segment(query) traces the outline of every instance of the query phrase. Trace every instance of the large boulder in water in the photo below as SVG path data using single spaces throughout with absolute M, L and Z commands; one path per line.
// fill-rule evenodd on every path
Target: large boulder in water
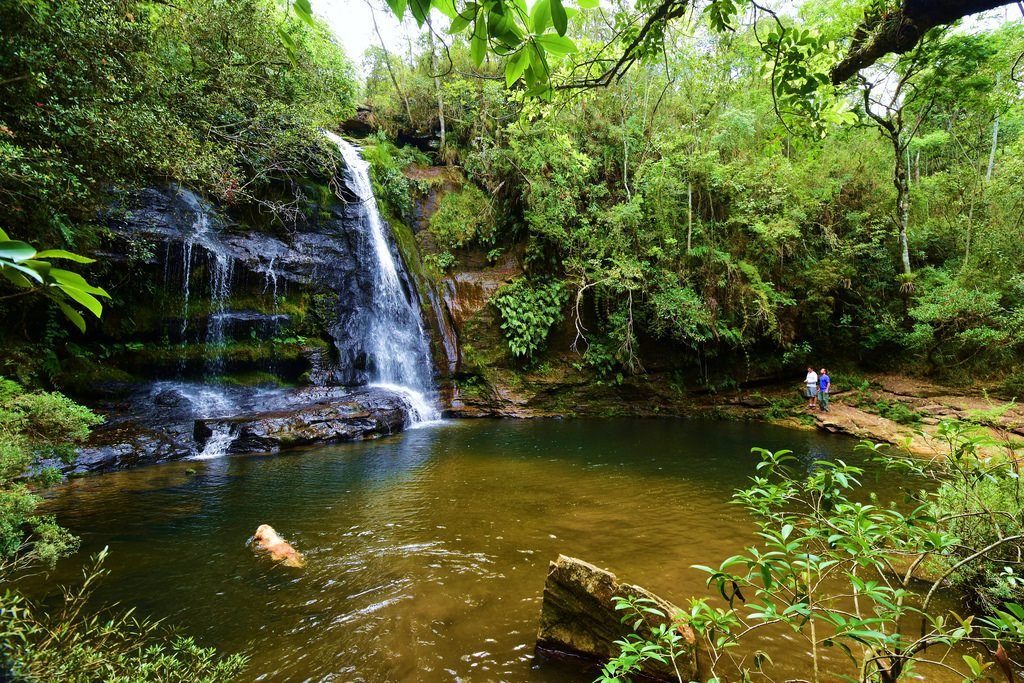
M 537 646 L 542 653 L 561 653 L 604 661 L 618 655 L 619 649 L 615 642 L 622 639 L 632 632 L 629 625 L 621 623 L 625 612 L 615 609 L 615 597 L 642 598 L 653 601 L 652 605 L 668 616 L 663 619 L 648 614 L 652 626 L 668 623 L 681 609 L 641 587 L 619 582 L 615 575 L 579 559 L 560 555 L 550 566 L 544 589 Z M 687 625 L 677 625 L 688 646 L 675 661 L 684 681 L 700 680 L 697 664 L 695 635 Z M 642 676 L 653 680 L 678 681 L 671 662 L 663 663 L 651 660 L 643 665 Z M 640 636 L 646 634 L 641 626 Z
M 282 409 L 227 417 L 196 420 L 194 436 L 201 449 L 219 435 L 224 437 L 224 453 L 272 452 L 295 447 L 375 438 L 400 432 L 409 421 L 412 407 L 408 399 L 402 394 L 375 387 L 344 391 L 323 387 L 314 387 L 304 390 L 298 390 L 291 400 L 292 405 Z M 301 403 L 302 396 L 309 402 Z

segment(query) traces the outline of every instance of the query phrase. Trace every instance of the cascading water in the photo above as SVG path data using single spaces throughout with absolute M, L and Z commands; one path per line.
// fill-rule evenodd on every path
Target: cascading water
M 193 266 L 193 255 L 195 244 L 199 241 L 204 239 L 209 230 L 209 213 L 204 205 L 190 192 L 185 191 L 181 194 L 187 205 L 194 209 L 195 218 L 192 225 L 192 231 L 182 242 L 182 295 L 182 318 L 180 336 L 183 343 L 187 340 L 191 286 L 191 274 Z M 179 371 L 184 368 L 179 367 Z
M 331 135 L 345 161 L 344 199 L 316 205 L 286 232 L 253 229 L 237 216 L 222 212 L 184 187 L 150 188 L 131 201 L 138 211 L 116 227 L 130 240 L 139 237 L 161 243 L 163 284 L 173 307 L 163 311 L 159 347 L 124 353 L 134 374 L 152 378 L 136 388 L 124 388 L 125 401 L 111 402 L 111 433 L 126 440 L 96 447 L 89 455 L 89 467 L 108 467 L 105 463 L 138 462 L 137 452 L 154 462 L 185 457 L 208 459 L 232 453 L 277 448 L 281 429 L 305 429 L 310 438 L 329 440 L 371 438 L 439 418 L 429 335 L 418 291 L 377 208 L 366 163 L 352 145 Z M 137 346 L 152 344 L 152 336 Z
M 373 262 L 364 265 L 372 271 L 373 287 L 371 307 L 368 311 L 367 337 L 364 342 L 372 384 L 404 393 L 411 403 L 414 424 L 439 419 L 439 412 L 427 397 L 433 394 L 432 363 L 428 338 L 423 325 L 419 304 L 411 290 L 403 286 L 403 278 L 385 235 L 385 227 L 379 212 L 369 176 L 369 165 L 359 154 L 355 147 L 337 135 L 324 132 L 338 147 L 346 165 L 346 174 L 350 189 L 356 194 L 360 205 L 359 219 L 372 244 Z
M 208 358 L 207 369 L 209 373 L 214 375 L 222 373 L 224 368 L 223 347 L 225 340 L 225 329 L 228 318 L 226 314 L 226 305 L 231 293 L 231 283 L 233 267 L 233 258 L 222 252 L 213 252 L 214 259 L 211 264 L 210 287 L 211 308 L 207 326 L 207 336 Z

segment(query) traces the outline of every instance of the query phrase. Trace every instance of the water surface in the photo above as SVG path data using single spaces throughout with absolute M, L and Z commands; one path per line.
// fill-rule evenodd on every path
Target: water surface
M 703 575 L 690 564 L 716 564 L 753 538 L 744 510 L 728 503 L 731 493 L 753 474 L 756 461 L 749 447 L 790 448 L 809 460 L 828 457 L 856 459 L 851 439 L 754 424 L 675 420 L 579 420 L 571 421 L 450 421 L 376 441 L 335 446 L 282 455 L 237 457 L 177 463 L 79 480 L 57 489 L 50 503 L 54 511 L 83 541 L 83 552 L 60 567 L 58 579 L 68 581 L 78 573 L 84 555 L 109 544 L 111 573 L 96 597 L 138 606 L 143 613 L 181 625 L 204 644 L 252 654 L 246 681 L 591 681 L 594 673 L 578 665 L 535 661 L 533 654 L 541 595 L 549 561 L 560 553 L 583 558 L 684 606 L 691 595 L 708 595 Z M 300 571 L 273 565 L 246 546 L 246 540 L 262 522 L 271 524 L 308 558 Z M 782 653 L 793 645 L 780 633 L 769 646 Z

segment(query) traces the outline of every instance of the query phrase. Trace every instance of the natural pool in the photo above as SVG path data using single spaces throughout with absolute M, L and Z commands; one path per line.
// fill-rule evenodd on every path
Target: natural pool
M 833 457 L 858 460 L 852 439 L 754 424 L 683 420 L 478 421 L 448 421 L 384 439 L 272 456 L 230 457 L 165 465 L 78 480 L 56 490 L 48 506 L 83 540 L 82 552 L 58 568 L 57 581 L 73 581 L 84 557 L 109 543 L 111 574 L 98 591 L 99 600 L 138 606 L 141 612 L 182 626 L 203 644 L 251 654 L 246 681 L 591 681 L 595 673 L 577 665 L 535 661 L 533 655 L 541 593 L 549 561 L 560 553 L 581 557 L 684 606 L 690 596 L 708 594 L 703 577 L 690 564 L 717 564 L 753 538 L 744 510 L 728 503 L 731 492 L 753 474 L 756 461 L 749 447 L 789 448 L 809 460 Z M 260 523 L 270 523 L 307 557 L 305 569 L 276 567 L 244 544 Z M 778 632 L 768 649 L 790 659 L 795 642 Z

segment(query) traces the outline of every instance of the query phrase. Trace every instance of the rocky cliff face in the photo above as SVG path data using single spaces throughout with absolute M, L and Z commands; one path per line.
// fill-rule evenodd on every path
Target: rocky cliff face
M 305 216 L 286 229 L 257 230 L 181 188 L 149 188 L 125 196 L 109 219 L 120 251 L 111 252 L 108 257 L 130 269 L 131 278 L 113 288 L 115 295 L 125 300 L 130 320 L 115 310 L 101 332 L 118 342 L 116 364 L 123 370 L 138 376 L 188 376 L 265 372 L 287 382 L 306 381 L 314 384 L 365 385 L 369 372 L 366 342 L 375 283 L 367 265 L 374 248 L 367 233 L 352 228 L 359 220 L 360 204 L 337 199 L 304 207 Z M 419 304 L 418 292 L 404 269 L 399 272 L 403 296 Z M 133 250 L 145 256 L 129 262 Z
M 122 193 L 104 218 L 111 234 L 104 258 L 114 305 L 78 349 L 66 372 L 66 388 L 108 415 L 108 423 L 83 452 L 79 471 L 96 471 L 213 453 L 274 450 L 300 444 L 382 436 L 400 430 L 435 398 L 422 396 L 432 374 L 450 372 L 451 341 L 436 333 L 423 343 L 424 327 L 442 328 L 443 324 L 426 322 L 442 311 L 430 284 L 404 265 L 401 235 L 380 221 L 364 163 L 348 145 L 348 171 L 324 185 L 306 181 L 287 221 L 215 205 L 180 187 L 153 187 Z M 393 345 L 402 353 L 413 343 L 435 344 L 436 370 L 429 350 L 418 352 L 411 362 L 424 364 L 416 373 L 429 379 L 415 388 L 362 388 L 370 382 L 390 382 L 383 367 L 389 362 L 388 326 L 406 326 L 393 335 Z M 381 320 L 384 309 L 404 315 L 402 321 Z M 383 297 L 380 284 L 385 278 L 391 290 Z M 354 163 L 359 162 L 362 175 L 355 178 Z

